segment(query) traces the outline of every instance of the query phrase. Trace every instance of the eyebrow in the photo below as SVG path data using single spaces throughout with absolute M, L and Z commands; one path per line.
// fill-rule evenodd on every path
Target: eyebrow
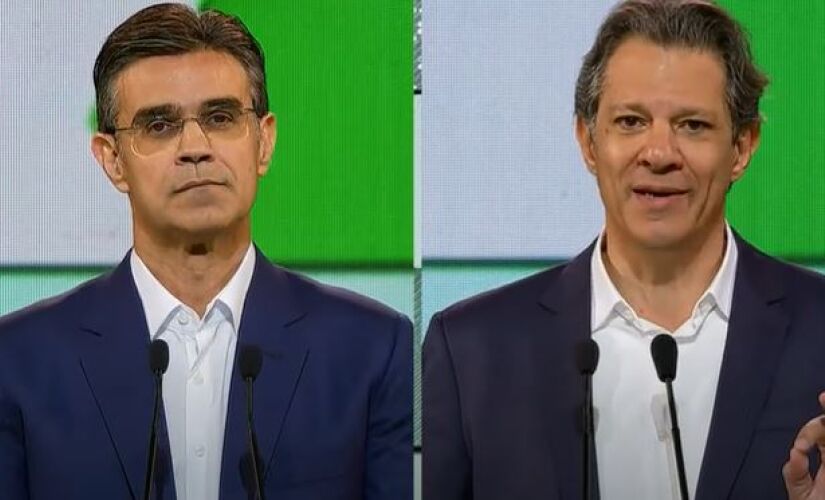
M 715 112 L 694 107 L 678 107 L 673 114 L 674 117 L 681 118 L 692 116 L 702 117 L 708 119 L 714 119 L 718 116 Z M 610 106 L 609 111 L 613 113 L 625 111 L 630 111 L 642 114 L 647 114 L 647 108 L 641 104 L 637 103 L 630 103 L 626 104 L 619 104 Z
M 140 124 L 157 117 L 164 116 L 162 117 L 179 116 L 182 114 L 182 107 L 174 104 L 161 104 L 152 106 L 141 108 L 136 112 L 132 121 L 133 125 Z M 235 108 L 240 109 L 244 107 L 243 103 L 239 99 L 231 97 L 221 97 L 207 100 L 200 104 L 198 108 L 201 112 L 205 110 L 214 109 L 218 109 Z
M 204 110 L 204 109 L 225 108 L 236 108 L 240 109 L 244 107 L 243 103 L 235 97 L 222 97 L 220 98 L 211 99 L 206 101 L 200 105 L 199 109 Z
M 141 108 L 136 112 L 132 120 L 132 124 L 134 125 L 143 123 L 153 118 L 161 116 L 170 116 L 179 115 L 181 110 L 180 106 L 169 104 L 164 104 L 142 108 Z

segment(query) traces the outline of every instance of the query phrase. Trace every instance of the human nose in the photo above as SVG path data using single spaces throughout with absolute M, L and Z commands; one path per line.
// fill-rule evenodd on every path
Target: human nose
M 638 163 L 656 173 L 664 173 L 676 169 L 681 168 L 681 156 L 678 144 L 676 140 L 675 134 L 669 124 L 659 123 L 650 128 L 645 138 L 645 142 L 638 158 Z
M 197 118 L 192 117 L 182 120 L 180 136 L 177 152 L 177 163 L 182 164 L 189 164 L 196 165 L 203 162 L 211 161 L 213 157 L 211 145 L 209 139 Z

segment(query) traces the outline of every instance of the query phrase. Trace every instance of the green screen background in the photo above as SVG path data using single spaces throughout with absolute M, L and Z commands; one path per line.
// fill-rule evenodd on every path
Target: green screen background
M 412 36 L 413 10 L 411 1 L 360 0 L 357 4 L 322 1 L 277 2 L 245 2 L 216 0 L 201 2 L 201 8 L 214 8 L 239 16 L 264 47 L 271 110 L 276 114 L 280 132 L 270 173 L 263 179 L 253 213 L 253 236 L 267 256 L 285 265 L 314 266 L 413 267 L 413 85 Z
M 802 262 L 825 262 L 825 65 L 822 58 L 825 53 L 825 2 L 807 0 L 781 1 L 723 0 L 721 4 L 728 8 L 750 31 L 754 56 L 771 81 L 761 102 L 761 108 L 765 120 L 761 145 L 744 178 L 734 186 L 729 196 L 728 213 L 731 223 L 748 239 L 767 253 Z

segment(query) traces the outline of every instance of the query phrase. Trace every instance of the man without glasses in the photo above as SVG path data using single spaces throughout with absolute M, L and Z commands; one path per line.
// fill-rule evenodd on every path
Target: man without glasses
M 583 453 L 577 424 L 584 399 L 583 383 L 574 363 L 576 346 L 590 337 L 600 345 L 601 359 L 593 381 L 593 402 L 597 416 L 595 440 L 598 487 L 602 499 L 651 499 L 680 498 L 666 398 L 650 357 L 650 340 L 662 332 L 673 336 L 679 347 L 679 374 L 675 383 L 690 498 L 702 499 L 825 499 L 825 475 L 820 468 L 815 488 L 805 453 L 816 443 L 825 443 L 825 427 L 816 419 L 807 424 L 788 459 L 798 428 L 822 411 L 816 397 L 825 387 L 825 367 L 820 358 L 825 346 L 825 278 L 763 255 L 745 241 L 724 221 L 726 193 L 744 174 L 760 140 L 759 100 L 767 81 L 753 63 L 743 30 L 725 11 L 708 0 L 627 0 L 618 4 L 603 23 L 581 68 L 576 87 L 576 136 L 587 168 L 595 176 L 605 211 L 605 228 L 593 244 L 571 262 L 452 306 L 434 317 L 424 343 L 423 490 L 426 499 L 581 499 Z

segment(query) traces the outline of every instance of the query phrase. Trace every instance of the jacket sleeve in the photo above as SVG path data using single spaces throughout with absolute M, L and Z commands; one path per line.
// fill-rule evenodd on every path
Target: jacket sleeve
M 394 340 L 392 349 L 381 380 L 372 393 L 370 400 L 368 432 L 366 448 L 365 500 L 412 500 L 413 496 L 413 354 L 413 332 L 411 323 L 405 316 L 399 315 L 394 323 Z
M 27 486 L 27 477 L 23 431 L 21 412 L 2 385 L 0 385 L 0 491 L 4 500 L 25 500 L 29 498 Z
M 457 379 L 441 313 L 432 318 L 425 340 L 423 351 L 423 405 L 422 464 L 423 498 L 427 500 L 471 500 L 473 496 L 472 490 L 471 459 L 463 430 L 461 405 Z

